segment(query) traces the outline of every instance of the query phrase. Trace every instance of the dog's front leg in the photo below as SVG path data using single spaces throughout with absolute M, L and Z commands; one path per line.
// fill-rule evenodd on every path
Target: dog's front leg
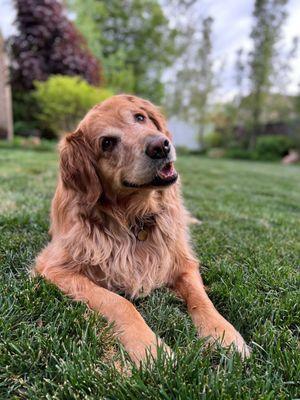
M 150 354 L 156 359 L 157 354 L 157 345 L 162 343 L 148 326 L 133 304 L 124 298 L 106 289 L 99 287 L 86 277 L 79 273 L 69 271 L 65 268 L 52 266 L 48 267 L 38 260 L 35 271 L 57 286 L 65 293 L 74 299 L 86 302 L 90 308 L 98 312 L 106 318 L 108 322 L 113 323 L 116 334 L 133 361 L 138 365 Z M 167 345 L 163 344 L 163 349 L 170 354 L 171 352 Z
M 241 335 L 237 331 L 227 320 L 220 315 L 207 295 L 196 263 L 187 266 L 177 277 L 174 283 L 173 287 L 178 294 L 186 301 L 188 310 L 197 329 L 199 336 L 207 338 L 211 342 L 219 342 L 222 346 L 227 347 L 231 345 L 235 346 L 237 350 L 241 353 L 243 357 L 247 357 L 250 353 L 249 349 Z

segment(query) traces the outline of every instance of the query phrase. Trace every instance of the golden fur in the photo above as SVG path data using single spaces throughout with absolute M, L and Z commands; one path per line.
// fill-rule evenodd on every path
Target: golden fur
M 245 356 L 250 352 L 239 334 L 216 310 L 206 294 L 200 277 L 198 263 L 189 243 L 188 221 L 190 217 L 183 205 L 180 192 L 180 183 L 172 166 L 175 159 L 175 150 L 171 143 L 165 160 L 148 157 L 145 153 L 152 142 L 156 140 L 171 142 L 171 136 L 167 129 L 165 120 L 157 108 L 149 102 L 133 96 L 120 95 L 113 97 L 94 107 L 80 123 L 76 131 L 63 138 L 60 144 L 60 172 L 51 212 L 51 241 L 36 259 L 35 271 L 55 284 L 74 299 L 84 301 L 93 309 L 104 315 L 114 325 L 119 338 L 134 361 L 138 363 L 144 359 L 147 349 L 155 357 L 157 341 L 154 334 L 131 303 L 119 293 L 131 298 L 148 294 L 157 287 L 168 286 L 184 298 L 200 336 L 222 341 L 225 346 L 232 344 Z M 151 183 L 163 171 L 171 176 L 173 184 L 157 185 Z M 141 222 L 148 235 L 145 241 L 138 240 L 136 232 Z M 102 145 L 106 139 L 110 144 L 109 151 Z M 143 121 L 136 120 L 136 114 L 144 117 Z M 165 351 L 171 351 L 164 344 Z

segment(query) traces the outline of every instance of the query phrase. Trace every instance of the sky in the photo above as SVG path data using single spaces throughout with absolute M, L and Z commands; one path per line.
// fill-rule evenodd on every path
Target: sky
M 231 98 L 235 91 L 233 83 L 234 67 L 236 56 L 236 51 L 241 48 L 250 51 L 252 45 L 249 37 L 252 25 L 252 12 L 254 5 L 254 0 L 204 0 L 208 14 L 213 16 L 214 20 L 214 32 L 213 41 L 215 56 L 221 63 L 225 61 L 225 67 L 222 85 L 225 92 L 222 94 L 226 97 Z M 292 41 L 295 36 L 300 36 L 300 0 L 289 0 L 287 6 L 288 16 L 283 33 L 283 49 L 290 49 Z M 290 94 L 294 94 L 298 92 L 298 85 L 300 81 L 300 50 L 292 64 L 291 83 L 287 89 Z
M 226 63 L 222 75 L 222 93 L 219 94 L 227 99 L 231 98 L 235 92 L 233 77 L 234 73 L 235 52 L 242 47 L 246 50 L 251 50 L 251 42 L 249 38 L 252 22 L 252 11 L 254 4 L 254 0 L 199 0 L 199 6 L 203 15 L 210 15 L 214 18 L 213 35 L 214 54 L 215 58 L 219 64 Z M 283 33 L 284 43 L 284 47 L 288 48 L 292 41 L 293 37 L 300 36 L 300 0 L 289 0 L 287 9 L 289 15 Z M 13 0 L 0 0 L 0 28 L 5 38 L 15 31 L 13 24 L 14 19 Z M 297 92 L 298 85 L 300 81 L 300 50 L 297 57 L 294 61 L 292 67 L 291 82 L 287 89 L 289 93 L 293 94 Z

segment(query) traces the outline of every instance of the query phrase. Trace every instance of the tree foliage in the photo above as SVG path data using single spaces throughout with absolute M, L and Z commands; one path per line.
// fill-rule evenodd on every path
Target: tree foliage
M 190 23 L 182 29 L 179 45 L 181 49 L 181 56 L 178 61 L 169 83 L 170 90 L 166 102 L 167 107 L 173 115 L 180 115 L 183 119 L 188 121 L 198 127 L 199 139 L 201 144 L 203 141 L 204 130 L 209 118 L 209 108 L 212 95 L 216 86 L 216 82 L 214 72 L 214 64 L 212 52 L 212 32 L 213 18 L 207 17 L 195 23 Z
M 251 34 L 253 42 L 253 50 L 250 54 L 249 64 L 250 70 L 250 84 L 253 101 L 251 106 L 252 112 L 253 131 L 257 131 L 261 122 L 261 117 L 263 110 L 265 99 L 268 94 L 272 85 L 272 81 L 276 72 L 276 59 L 279 55 L 277 45 L 281 37 L 283 24 L 287 16 L 286 9 L 287 0 L 256 0 L 253 13 L 254 23 Z
M 169 22 L 157 0 L 128 0 L 120 5 L 120 0 L 88 0 L 84 2 L 80 0 L 69 0 L 68 3 L 71 9 L 75 11 L 77 25 L 86 38 L 90 47 L 103 62 L 104 74 L 107 84 L 113 87 L 118 91 L 130 91 L 159 103 L 163 94 L 163 86 L 161 80 L 162 73 L 165 67 L 171 63 L 175 54 L 174 41 L 176 30 L 169 28 Z
M 56 75 L 51 77 L 46 82 L 35 82 L 36 90 L 32 93 L 39 107 L 37 118 L 42 125 L 54 132 L 59 133 L 73 130 L 78 122 L 91 107 L 109 97 L 113 94 L 110 90 L 104 89 L 89 85 L 86 81 L 78 77 Z
M 291 99 L 287 92 L 287 88 L 290 82 L 291 62 L 297 53 L 298 41 L 295 37 L 290 47 L 283 42 L 283 29 L 287 16 L 286 8 L 287 0 L 255 0 L 253 12 L 253 25 L 250 37 L 252 44 L 252 49 L 249 53 L 240 48 L 237 52 L 236 57 L 234 79 L 237 92 L 235 97 L 226 110 L 228 114 L 226 129 L 227 133 L 241 129 L 247 133 L 243 140 L 243 145 L 254 148 L 257 135 L 262 133 L 263 125 L 272 121 L 287 121 L 292 115 Z
M 91 53 L 83 37 L 65 15 L 63 7 L 59 1 L 55 0 L 14 0 L 15 6 L 17 12 L 16 23 L 19 33 L 10 39 L 11 62 L 11 70 L 12 82 L 14 89 L 20 90 L 25 89 L 32 89 L 34 80 L 44 81 L 52 74 L 78 75 L 86 79 L 89 83 L 97 85 L 100 79 L 100 69 L 99 62 Z

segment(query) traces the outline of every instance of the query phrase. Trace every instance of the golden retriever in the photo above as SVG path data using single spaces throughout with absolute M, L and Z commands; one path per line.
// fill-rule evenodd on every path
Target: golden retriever
M 185 300 L 189 312 L 200 336 L 212 341 L 218 341 L 224 346 L 234 345 L 245 357 L 249 354 L 249 349 L 241 336 L 230 323 L 219 314 L 206 294 L 199 271 L 199 264 L 191 248 L 188 227 L 189 213 L 185 210 L 182 200 L 178 175 L 174 167 L 175 151 L 164 117 L 154 105 L 147 101 L 131 95 L 117 95 L 92 108 L 79 124 L 75 132 L 65 136 L 60 143 L 60 172 L 51 212 L 51 241 L 37 257 L 34 270 L 74 299 L 86 302 L 89 307 L 104 316 L 113 326 L 118 337 L 133 361 L 138 364 L 149 354 L 156 358 L 158 344 L 169 352 L 168 346 L 158 339 L 128 298 L 148 295 L 155 288 L 166 286 L 173 290 Z

